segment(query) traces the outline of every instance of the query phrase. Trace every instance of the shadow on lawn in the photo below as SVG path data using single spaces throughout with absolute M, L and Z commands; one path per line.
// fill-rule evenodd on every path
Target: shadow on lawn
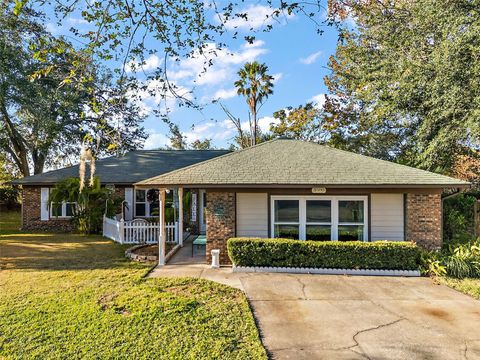
M 84 269 L 110 269 L 128 266 L 128 261 L 124 256 L 124 251 L 129 246 L 121 246 L 99 236 L 86 236 L 71 234 L 19 233 L 21 234 L 4 235 L 0 236 L 0 269 L 32 269 L 55 270 Z

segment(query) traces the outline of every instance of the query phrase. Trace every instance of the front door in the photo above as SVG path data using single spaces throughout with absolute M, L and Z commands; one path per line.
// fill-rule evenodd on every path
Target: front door
M 206 202 L 206 194 L 205 190 L 200 190 L 199 193 L 199 211 L 200 229 L 200 233 L 205 235 L 206 231 L 206 220 L 205 216 Z

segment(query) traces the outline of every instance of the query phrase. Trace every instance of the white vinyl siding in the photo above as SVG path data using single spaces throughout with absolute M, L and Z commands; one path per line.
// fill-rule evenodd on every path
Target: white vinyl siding
M 400 241 L 404 240 L 404 203 L 403 194 L 373 193 L 375 194 L 371 194 L 371 240 L 396 240 Z
M 260 237 L 264 238 L 268 237 L 268 197 L 266 193 L 237 193 L 236 206 L 237 236 L 242 237 Z

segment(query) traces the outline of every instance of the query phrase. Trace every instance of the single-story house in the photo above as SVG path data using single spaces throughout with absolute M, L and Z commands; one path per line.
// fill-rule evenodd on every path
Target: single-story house
M 237 236 L 248 237 L 284 237 L 302 240 L 339 241 L 411 240 L 428 249 L 440 248 L 442 241 L 442 191 L 447 188 L 465 188 L 471 186 L 468 182 L 406 166 L 304 141 L 284 139 L 277 139 L 238 151 L 132 152 L 121 158 L 114 158 L 98 161 L 97 172 L 103 184 L 114 184 L 124 195 L 133 210 L 130 216 L 148 216 L 148 205 L 141 194 L 149 189 L 159 189 L 159 204 L 165 204 L 170 188 L 179 195 L 181 204 L 183 194 L 188 191 L 198 195 L 198 202 L 192 202 L 192 208 L 181 212 L 195 214 L 199 222 L 197 233 L 206 232 L 206 259 L 210 262 L 212 249 L 220 249 L 220 261 L 224 264 L 229 262 L 226 249 L 226 239 Z M 69 171 L 70 177 L 75 175 L 75 168 L 69 170 L 64 169 L 23 179 L 18 182 L 24 186 L 23 223 L 24 228 L 40 226 L 43 220 L 49 226 L 57 226 L 57 220 L 45 214 L 42 188 L 51 186 L 59 179 L 54 173 Z M 160 211 L 160 228 L 165 225 L 165 211 Z M 181 230 L 186 226 L 182 215 L 179 219 Z M 160 260 L 165 250 L 165 246 L 160 246 Z M 166 240 L 160 236 L 161 244 Z

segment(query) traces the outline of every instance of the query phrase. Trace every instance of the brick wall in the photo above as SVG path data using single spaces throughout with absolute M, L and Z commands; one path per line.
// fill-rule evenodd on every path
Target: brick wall
M 235 193 L 231 192 L 207 192 L 206 220 L 207 224 L 206 236 L 207 238 L 206 252 L 208 262 L 211 263 L 211 249 L 220 249 L 220 265 L 229 265 L 231 263 L 228 257 L 226 243 L 228 239 L 235 236 L 235 223 L 236 219 L 235 208 Z
M 55 231 L 72 231 L 74 228 L 69 219 L 57 219 L 55 218 L 44 221 L 41 220 L 41 187 L 35 186 L 24 186 L 22 190 L 22 230 L 32 230 Z
M 420 246 L 427 249 L 439 249 L 442 245 L 442 209 L 441 194 L 420 194 L 408 193 L 406 197 L 406 240 L 414 241 Z
M 52 218 L 48 220 L 41 220 L 41 186 L 24 186 L 22 190 L 22 229 L 25 230 L 61 231 L 71 231 L 75 230 L 69 219 Z M 125 192 L 124 187 L 115 187 L 115 194 L 123 199 Z

